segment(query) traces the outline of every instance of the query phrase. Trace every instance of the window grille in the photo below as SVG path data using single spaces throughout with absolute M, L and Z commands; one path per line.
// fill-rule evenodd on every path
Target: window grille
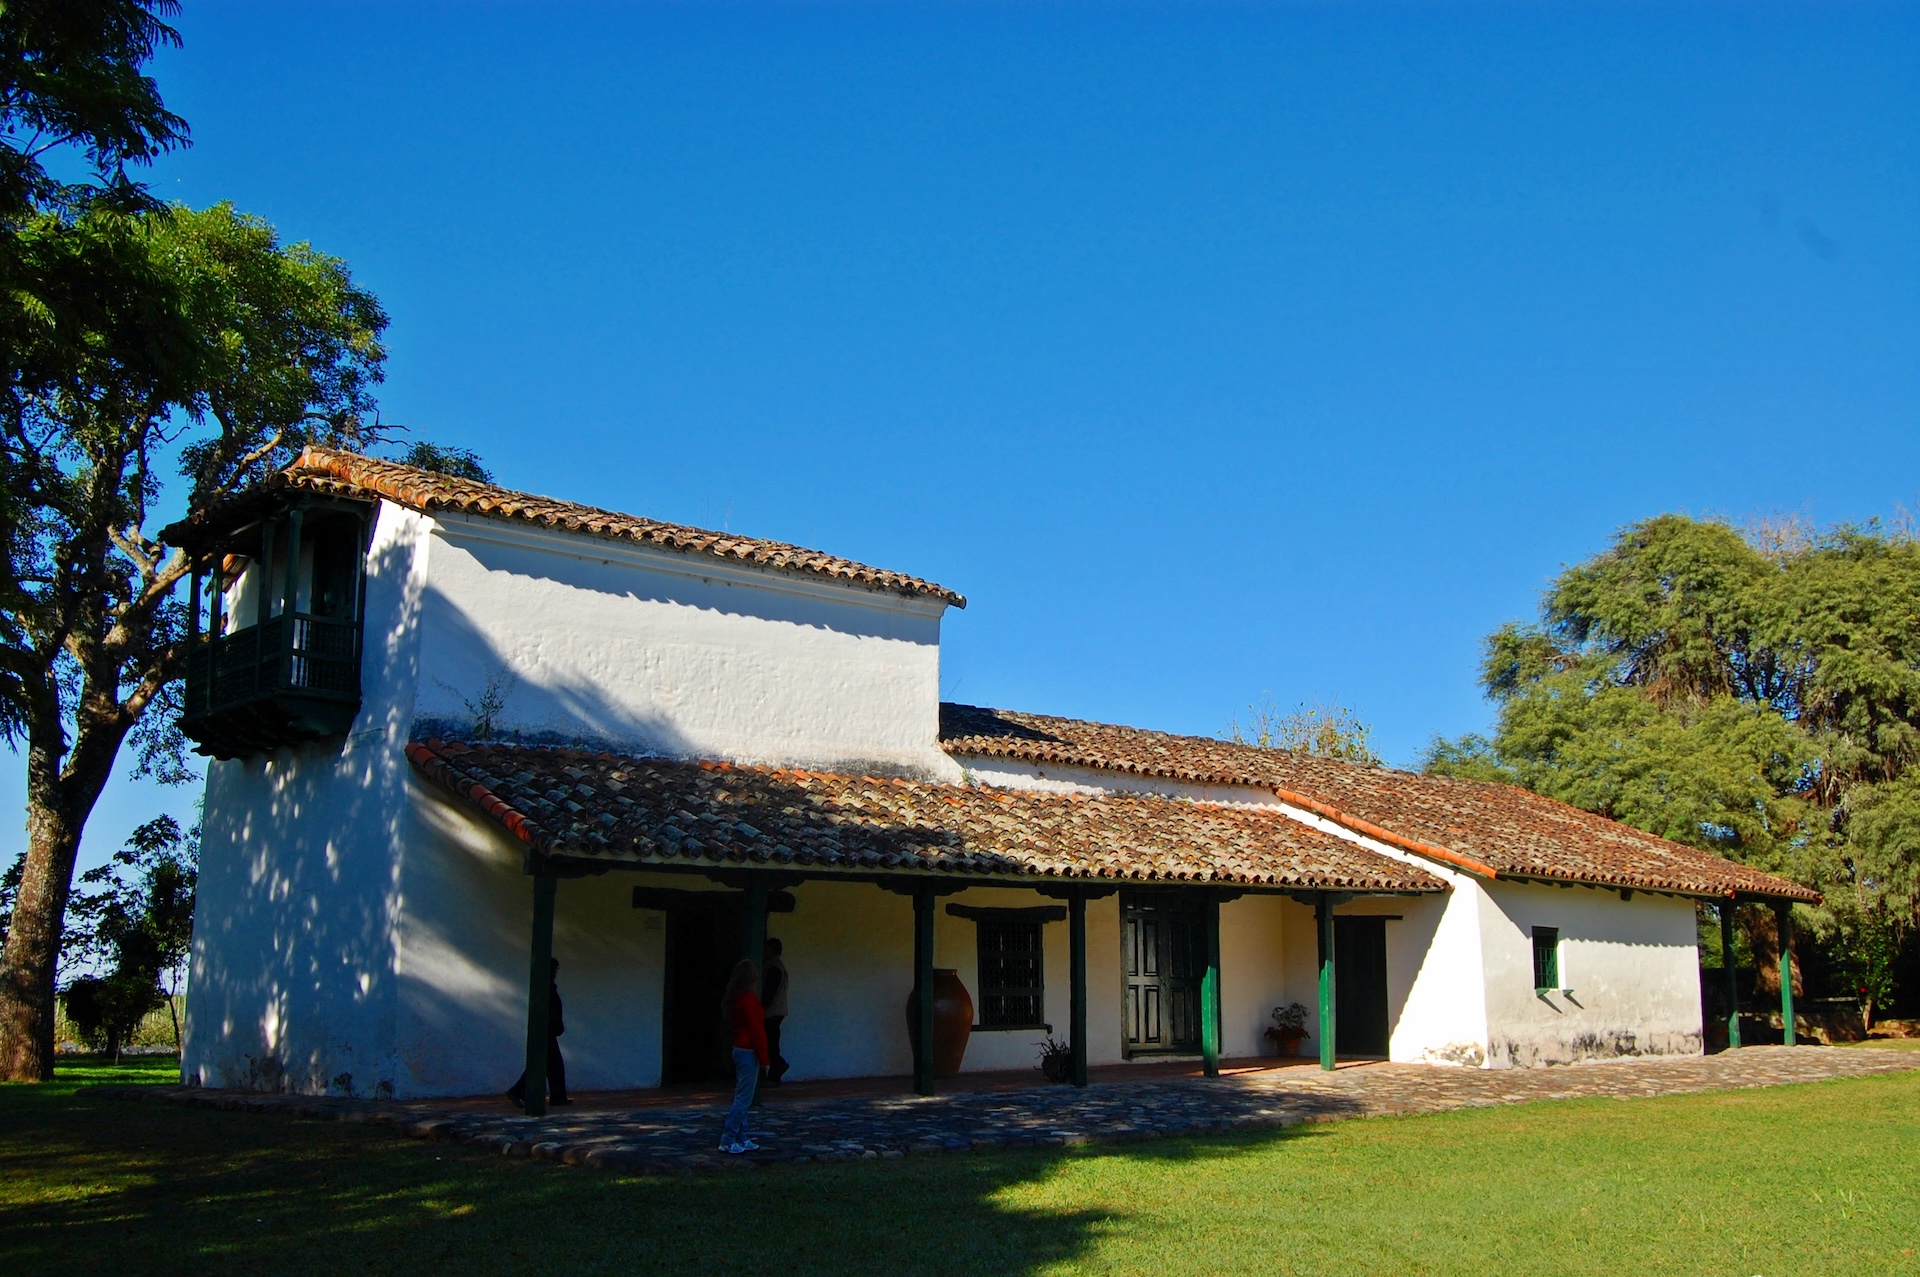
M 1532 929 L 1533 952 L 1534 988 L 1541 991 L 1560 988 L 1559 956 L 1558 952 L 1559 936 L 1557 928 L 1537 927 Z
M 984 1027 L 1038 1027 L 1044 1022 L 1044 1009 L 1042 925 L 1038 922 L 1009 921 L 977 922 L 978 946 L 977 979 L 980 991 L 980 1024 Z

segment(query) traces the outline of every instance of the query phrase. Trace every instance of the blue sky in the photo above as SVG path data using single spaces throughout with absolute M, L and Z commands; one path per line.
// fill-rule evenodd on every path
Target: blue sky
M 1411 763 L 1431 736 L 1482 729 L 1490 717 L 1474 679 L 1481 636 L 1528 614 L 1556 569 L 1600 550 L 1618 526 L 1665 511 L 1859 520 L 1920 504 L 1920 8 L 1830 5 L 694 6 L 188 4 L 156 75 L 196 142 L 153 172 L 157 192 L 199 206 L 224 197 L 346 261 L 392 312 L 385 414 L 437 442 L 473 447 L 508 485 L 663 518 L 798 542 L 939 580 L 971 599 L 945 627 L 943 691 L 963 700 L 1211 735 L 1265 691 L 1282 703 L 1337 697 L 1361 712 L 1390 762 Z M 120 785 L 105 802 L 87 860 L 160 805 L 189 809 L 192 796 Z

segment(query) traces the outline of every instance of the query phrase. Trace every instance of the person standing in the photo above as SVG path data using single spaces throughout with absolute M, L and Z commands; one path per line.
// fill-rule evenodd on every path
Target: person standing
M 549 995 L 547 1057 L 546 1073 L 549 1105 L 568 1105 L 572 1102 L 567 1093 L 565 1066 L 558 1040 L 565 1031 L 562 1000 L 557 985 L 557 975 L 560 965 L 559 959 L 553 959 L 551 966 L 552 982 Z M 508 1098 L 517 1106 L 524 1108 L 527 1080 L 524 1069 L 519 1078 L 506 1092 Z
M 763 1005 L 755 991 L 759 984 L 758 972 L 750 959 L 742 958 L 733 969 L 721 1002 L 721 1012 L 728 1022 L 735 1074 L 734 1096 L 725 1120 L 719 1151 L 731 1154 L 742 1154 L 758 1148 L 758 1144 L 747 1137 L 747 1119 L 762 1068 L 769 1062 Z
M 782 957 L 783 945 L 779 939 L 770 937 L 765 942 L 761 999 L 763 1004 L 769 1061 L 765 1078 L 766 1086 L 778 1086 L 789 1066 L 781 1054 L 782 1025 L 788 1013 L 788 974 Z

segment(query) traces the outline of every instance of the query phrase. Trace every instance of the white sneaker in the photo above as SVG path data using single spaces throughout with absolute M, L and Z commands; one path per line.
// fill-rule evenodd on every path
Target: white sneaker
M 718 1147 L 721 1152 L 728 1154 L 737 1154 L 745 1151 L 741 1146 L 729 1140 L 723 1140 Z
M 747 1139 L 737 1143 L 735 1151 L 741 1153 L 758 1150 L 760 1147 L 757 1142 L 751 1139 Z

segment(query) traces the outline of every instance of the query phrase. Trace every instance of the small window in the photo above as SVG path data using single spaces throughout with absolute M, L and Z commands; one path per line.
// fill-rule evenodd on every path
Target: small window
M 1044 1022 L 1044 1010 L 1042 925 L 1038 922 L 1010 921 L 978 921 L 978 982 L 980 990 L 980 1023 L 982 1027 L 1038 1027 Z
M 1532 929 L 1534 985 L 1538 992 L 1560 988 L 1559 941 L 1558 928 L 1536 927 Z

